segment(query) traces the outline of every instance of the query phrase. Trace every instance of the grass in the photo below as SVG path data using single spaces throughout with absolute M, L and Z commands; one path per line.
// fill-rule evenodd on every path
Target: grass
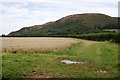
M 118 77 L 118 45 L 114 43 L 106 42 L 97 42 L 84 40 L 80 40 L 80 42 L 76 44 L 73 45 L 68 49 L 61 51 L 53 52 L 49 52 L 45 54 L 43 53 L 45 52 L 33 53 L 16 53 L 4 52 L 2 56 L 3 60 L 3 65 L 2 63 L 3 71 L 3 77 L 6 78 L 46 78 L 113 78 Z M 88 62 L 85 64 L 67 64 L 61 63 L 61 60 L 63 60 L 66 59 L 78 61 L 83 61 Z M 107 71 L 106 73 L 98 72 L 101 70 L 105 70 Z

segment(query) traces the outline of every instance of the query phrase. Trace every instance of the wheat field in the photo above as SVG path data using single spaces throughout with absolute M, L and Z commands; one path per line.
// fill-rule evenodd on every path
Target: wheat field
M 14 38 L 12 37 L 5 37 L 7 38 L 2 38 L 2 52 L 17 52 L 15 53 L 20 52 L 41 52 L 45 51 L 43 52 L 53 51 L 57 51 L 64 50 L 70 47 L 71 45 L 79 42 L 80 41 L 76 39 L 66 38 L 58 38 L 46 37 L 48 38 L 42 37 L 36 37 L 32 38 L 28 37 L 21 37 L 23 38 L 19 37 Z

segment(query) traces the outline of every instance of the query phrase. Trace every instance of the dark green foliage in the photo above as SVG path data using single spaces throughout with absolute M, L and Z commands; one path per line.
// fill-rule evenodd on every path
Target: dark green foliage
M 42 25 L 37 25 L 30 27 L 26 27 L 19 30 L 19 31 L 12 32 L 7 36 L 51 36 L 58 35 L 62 36 L 69 35 L 78 35 L 82 34 L 95 33 L 103 32 L 103 29 L 117 29 L 119 28 L 118 23 L 118 22 L 117 18 L 114 18 L 103 14 L 91 13 L 89 14 L 78 14 L 67 16 L 58 20 L 54 22 L 50 22 Z
M 70 37 L 85 39 L 87 40 L 100 41 L 110 41 L 118 43 L 120 43 L 119 41 L 120 39 L 120 33 L 95 33 L 91 34 L 85 34 L 73 36 Z
M 4 37 L 7 35 L 3 34 L 0 36 Z
M 90 13 L 92 14 L 79 14 L 67 16 L 58 20 L 54 22 L 50 22 L 42 25 L 36 25 L 31 27 L 27 27 L 23 28 L 18 31 L 14 32 L 12 32 L 7 36 L 10 36 L 15 37 L 13 36 L 21 37 L 25 36 L 32 37 L 71 37 L 84 39 L 98 41 L 106 41 L 104 40 L 110 41 L 108 40 L 115 42 L 119 42 L 119 38 L 120 34 L 117 29 L 120 29 L 120 26 L 119 26 L 117 18 L 115 18 L 102 14 L 94 14 Z

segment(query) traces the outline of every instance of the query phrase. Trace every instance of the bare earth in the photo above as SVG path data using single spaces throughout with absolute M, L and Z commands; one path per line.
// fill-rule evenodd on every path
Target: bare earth
M 57 51 L 66 49 L 70 47 L 71 45 L 79 42 L 80 41 L 76 39 L 66 38 L 60 38 L 44 37 L 36 37 L 32 38 L 28 37 L 15 37 L 17 38 L 13 37 L 15 38 L 9 37 L 5 38 L 2 38 L 2 51 L 7 52 L 35 52 L 50 51 Z

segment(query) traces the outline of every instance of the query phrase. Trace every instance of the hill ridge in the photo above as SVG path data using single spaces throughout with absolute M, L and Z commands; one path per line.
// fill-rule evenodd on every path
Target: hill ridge
M 97 13 L 85 13 L 83 14 L 74 14 L 66 16 L 53 22 L 48 22 L 44 24 L 40 25 L 36 25 L 28 27 L 25 27 L 17 31 L 12 32 L 7 35 L 10 36 L 44 36 L 59 35 L 73 35 L 84 34 L 91 33 L 100 32 L 104 29 L 115 29 L 119 28 L 117 24 L 118 22 L 117 18 L 111 17 L 109 15 Z

